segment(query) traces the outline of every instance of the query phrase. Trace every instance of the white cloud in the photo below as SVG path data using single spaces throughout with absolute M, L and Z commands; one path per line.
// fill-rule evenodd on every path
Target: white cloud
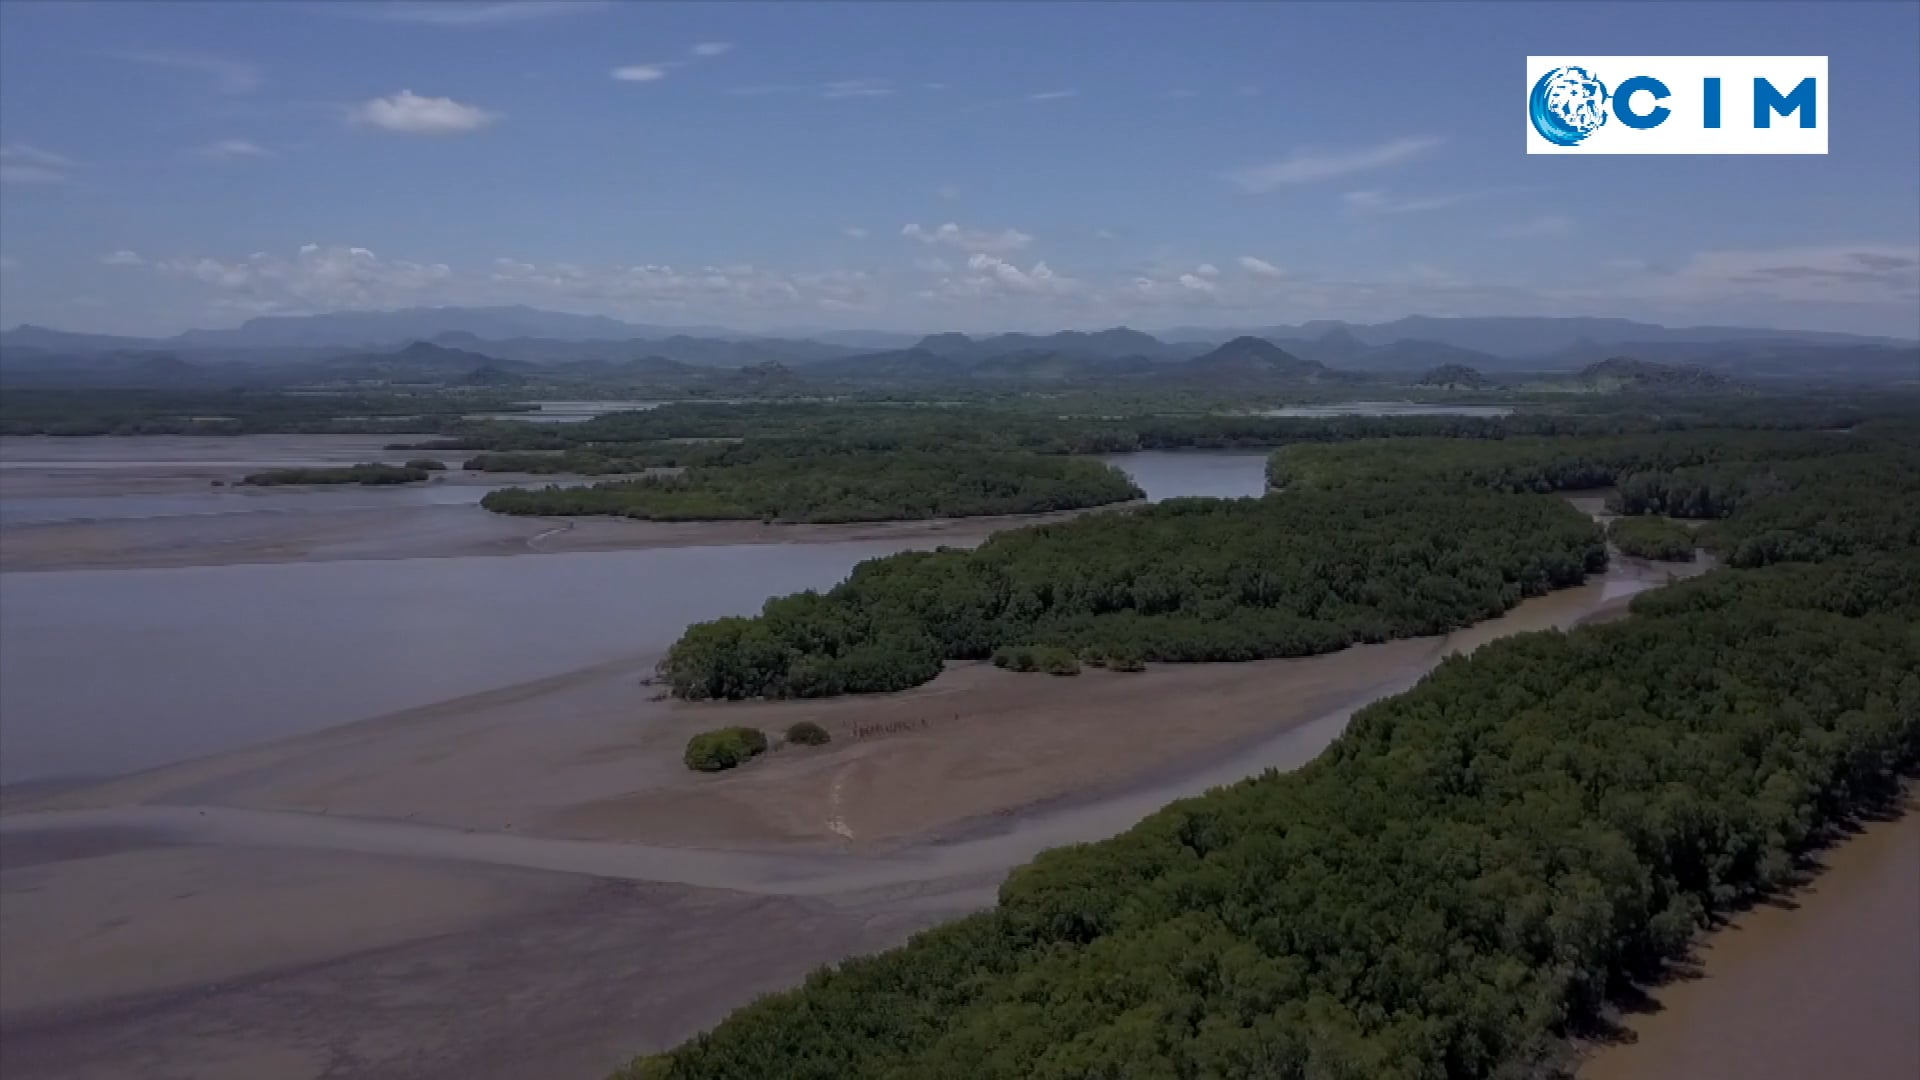
M 405 260 L 383 260 L 366 247 L 306 244 L 290 259 L 259 252 L 231 262 L 204 256 L 161 260 L 152 265 L 164 275 L 194 280 L 259 305 L 269 303 L 290 309 L 319 310 L 382 308 L 418 302 L 454 280 L 451 268 L 443 263 L 424 264 Z
M 0 162 L 0 183 L 11 184 L 25 184 L 42 183 L 55 184 L 63 182 L 67 179 L 67 174 L 58 170 L 36 165 L 19 165 Z
M 886 80 L 872 79 L 854 79 L 828 82 L 823 89 L 821 96 L 830 99 L 841 99 L 890 96 L 896 92 Z
M 121 249 L 104 256 L 99 260 L 102 264 L 112 266 L 137 266 L 144 265 L 145 260 L 132 250 Z
M 72 159 L 60 154 L 27 144 L 15 143 L 0 146 L 0 161 L 11 163 L 24 163 L 59 169 L 71 169 L 77 164 Z
M 1450 207 L 1477 197 L 1476 193 L 1465 192 L 1423 196 L 1397 196 L 1383 190 L 1357 190 L 1345 194 L 1343 198 L 1349 209 L 1358 213 L 1387 215 L 1425 212 Z
M 1117 239 L 1117 234 L 1111 230 L 1104 228 L 1094 229 L 1093 236 L 1097 239 L 1107 241 L 1112 241 Z
M 495 2 L 464 2 L 460 0 L 434 0 L 430 2 L 406 2 L 397 2 L 345 6 L 359 17 L 380 21 L 455 27 L 487 26 L 525 22 L 584 13 L 608 6 L 601 0 L 499 0 Z
M 1082 282 L 1056 273 L 1042 260 L 1025 269 L 985 252 L 969 256 L 964 272 L 942 280 L 936 289 L 928 290 L 929 296 L 949 300 L 978 300 L 996 297 L 1063 297 L 1079 293 L 1083 287 Z
M 611 75 L 614 80 L 633 82 L 646 82 L 664 79 L 667 73 L 663 66 L 655 64 L 638 64 L 619 67 L 612 70 Z
M 1032 242 L 1032 236 L 1012 228 L 995 232 L 964 228 L 955 223 L 950 222 L 929 230 L 916 223 L 909 223 L 902 228 L 901 235 L 925 244 L 944 244 L 970 252 L 1004 253 L 1024 249 Z
M 1621 279 L 1624 293 L 1675 302 L 1698 302 L 1737 299 L 1765 302 L 1824 302 L 1848 304 L 1914 304 L 1920 301 L 1920 248 L 1871 244 L 1698 252 L 1674 268 Z
M 231 138 L 221 140 L 199 148 L 198 153 L 203 156 L 216 159 L 270 158 L 275 156 L 272 152 L 247 139 Z
M 986 254 L 973 254 L 968 261 L 968 267 L 975 272 L 989 274 L 1003 284 L 1021 291 L 1036 292 L 1057 292 L 1073 288 L 1075 283 L 1054 273 L 1044 261 L 1034 263 L 1030 269 L 1023 271 L 1015 265 Z
M 0 271 L 12 271 L 20 268 L 21 264 L 19 260 L 11 256 L 4 255 L 0 255 Z
M 15 143 L 0 146 L 0 182 L 27 184 L 37 183 L 54 184 L 64 182 L 77 163 L 64 155 L 26 144 Z
M 1564 214 L 1546 213 L 1508 225 L 1499 230 L 1502 236 L 1521 238 L 1550 237 L 1565 235 L 1571 231 L 1574 223 L 1571 218 Z
M 806 95 L 831 100 L 890 97 L 897 93 L 897 88 L 887 79 L 861 78 L 831 81 L 821 84 L 770 83 L 742 85 L 729 88 L 725 93 L 737 97 L 760 97 L 782 95 Z
M 877 282 L 864 271 L 846 270 L 788 273 L 742 264 L 681 266 L 661 263 L 601 265 L 535 261 L 500 255 L 478 269 L 462 271 L 443 263 L 386 258 L 363 246 L 308 243 L 291 256 L 259 253 L 235 259 L 196 255 L 148 263 L 157 273 L 201 286 L 210 294 L 206 304 L 224 314 L 384 309 L 422 305 L 477 305 L 526 303 L 566 309 L 635 314 L 700 311 L 714 318 L 753 317 L 771 312 L 870 310 L 879 291 Z
M 702 58 L 708 58 L 720 56 L 730 51 L 733 47 L 731 42 L 704 42 L 694 45 L 690 50 L 691 55 Z
M 941 185 L 935 189 L 935 195 L 942 199 L 950 201 L 958 199 L 962 193 L 962 189 L 957 185 L 948 183 Z
M 477 106 L 461 103 L 446 97 L 425 97 L 404 89 L 389 97 L 371 99 L 354 108 L 351 114 L 353 122 L 400 134 L 443 135 L 471 133 L 487 127 L 499 118 L 498 114 Z
M 205 54 L 150 50 L 138 50 L 112 54 L 124 59 L 149 66 L 188 72 L 208 78 L 221 93 L 244 94 L 257 89 L 263 81 L 263 72 L 260 66 L 251 62 Z
M 1079 91 L 1074 89 L 1061 89 L 1030 94 L 1027 99 L 1037 102 L 1071 99 L 1079 96 Z
M 1396 139 L 1372 146 L 1342 151 L 1300 150 L 1281 160 L 1234 170 L 1225 174 L 1227 179 L 1244 190 L 1255 193 L 1271 192 L 1287 186 L 1313 182 L 1386 167 L 1415 158 L 1439 146 L 1444 140 L 1437 137 L 1424 136 Z
M 866 239 L 870 234 L 867 228 L 860 226 L 848 226 L 843 231 L 844 235 L 853 239 Z
M 909 242 L 897 272 L 649 262 L 610 265 L 508 255 L 465 266 L 390 257 L 385 248 L 315 243 L 293 251 L 148 260 L 146 273 L 165 274 L 179 285 L 163 293 L 171 310 L 236 320 L 247 315 L 455 304 L 479 306 L 514 303 L 635 318 L 711 322 L 748 329 L 813 324 L 813 315 L 856 312 L 835 325 L 950 326 L 961 329 L 1052 329 L 1125 323 L 1247 325 L 1321 317 L 1373 320 L 1414 312 L 1450 314 L 1620 314 L 1672 322 L 1768 322 L 1763 313 L 1824 310 L 1828 326 L 1860 328 L 1867 313 L 1891 329 L 1920 311 L 1920 250 L 1913 244 L 1836 244 L 1769 251 L 1707 252 L 1623 274 L 1595 259 L 1589 271 L 1511 284 L 1467 280 L 1454 269 L 1402 259 L 1390 273 L 1343 278 L 1291 272 L 1250 254 L 1199 264 L 1163 256 L 1126 270 L 1068 266 L 1011 253 L 965 250 L 952 241 Z M 138 296 L 107 299 L 119 309 Z

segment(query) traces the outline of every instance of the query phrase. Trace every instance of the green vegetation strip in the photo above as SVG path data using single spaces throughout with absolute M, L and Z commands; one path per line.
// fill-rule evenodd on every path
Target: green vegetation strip
M 580 486 L 549 486 L 542 489 L 508 488 L 486 494 L 481 506 L 500 513 L 532 515 L 614 515 L 662 521 L 751 520 L 791 523 L 825 523 L 1033 513 L 1084 508 L 1142 498 L 1142 492 L 1119 470 L 1098 462 L 1028 454 L 907 452 L 903 453 L 823 454 L 791 458 L 764 456 L 736 465 L 688 468 L 684 473 Z
M 612 413 L 578 424 L 468 423 L 454 436 L 424 444 L 425 450 L 560 451 L 579 448 L 610 458 L 665 452 L 678 439 L 741 439 L 778 446 L 778 454 L 976 449 L 1091 454 L 1146 450 L 1243 448 L 1395 437 L 1436 437 L 1473 440 L 1576 435 L 1594 436 L 1709 428 L 1848 429 L 1874 416 L 1912 417 L 1916 404 L 1911 397 L 1866 401 L 1801 394 L 1793 396 L 1655 399 L 1633 396 L 1523 411 L 1504 417 L 1441 415 L 1286 417 L 1183 412 L 1177 397 L 1087 403 L 1079 415 L 1053 397 L 946 407 L 786 401 L 734 404 L 675 404 L 651 410 Z
M 655 468 L 667 468 L 706 463 L 712 455 L 703 444 L 653 443 L 580 448 L 561 451 L 513 451 L 480 453 L 462 464 L 466 471 L 550 474 L 600 475 L 643 472 Z
M 1643 558 L 1666 561 L 1693 561 L 1695 552 L 1695 537 L 1688 528 L 1663 518 L 1625 517 L 1613 520 L 1608 526 L 1608 537 L 1624 554 Z
M 985 659 L 1004 646 L 1054 646 L 1074 655 L 1117 654 L 1127 661 L 1221 661 L 1311 655 L 1359 643 L 1443 632 L 1505 612 L 1526 596 L 1579 583 L 1606 563 L 1600 529 L 1561 499 L 1467 491 L 1426 492 L 1408 486 L 1371 492 L 1290 495 L 1246 500 L 1175 499 L 1143 510 L 997 533 L 976 549 L 905 553 L 865 562 L 842 584 L 823 594 L 810 591 L 769 601 L 758 618 L 727 618 L 690 627 L 660 666 L 674 694 L 686 698 L 810 697 L 903 689 L 933 679 L 945 660 Z
M 392 485 L 424 481 L 430 478 L 430 470 L 420 463 L 398 466 L 375 463 L 362 463 L 349 466 L 275 469 L 247 475 L 239 482 L 249 485 L 260 486 L 357 484 L 371 486 Z
M 1920 561 L 1911 550 L 1813 565 L 1722 571 L 1642 597 L 1626 622 L 1507 639 L 1446 663 L 1414 690 L 1365 709 L 1319 761 L 1173 804 L 1112 841 L 1048 851 L 1004 884 L 997 909 L 921 934 L 905 947 L 815 973 L 801 989 L 764 998 L 671 1053 L 637 1062 L 621 1075 L 656 1080 L 1064 1080 L 1090 1077 L 1422 1080 L 1547 1075 L 1565 1064 L 1565 1039 L 1594 1017 L 1612 991 L 1654 971 L 1715 916 L 1793 879 L 1797 856 L 1889 791 L 1920 751 Z

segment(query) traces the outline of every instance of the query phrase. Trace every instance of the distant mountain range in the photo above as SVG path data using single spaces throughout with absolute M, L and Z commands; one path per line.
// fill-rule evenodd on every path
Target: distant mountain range
M 983 335 L 940 333 L 919 337 L 875 331 L 842 331 L 799 337 L 745 335 L 716 327 L 667 327 L 522 307 L 432 308 L 259 318 L 230 330 L 194 330 L 162 339 L 65 332 L 27 324 L 0 333 L 0 371 L 66 375 L 82 381 L 104 381 L 127 375 L 163 382 L 230 380 L 249 369 L 249 383 L 278 383 L 325 374 L 381 379 L 394 365 L 368 359 L 425 346 L 478 358 L 500 372 L 664 377 L 701 369 L 760 369 L 818 380 L 930 382 L 996 380 L 1051 382 L 1096 379 L 1177 379 L 1198 369 L 1228 380 L 1278 377 L 1320 379 L 1355 373 L 1419 373 L 1441 368 L 1470 369 L 1480 377 L 1536 372 L 1573 372 L 1613 357 L 1699 367 L 1736 379 L 1813 378 L 1835 381 L 1920 382 L 1920 343 L 1844 334 L 1731 327 L 1671 328 L 1623 319 L 1512 317 L 1443 318 L 1415 316 L 1372 325 L 1322 321 L 1230 331 L 1183 326 L 1155 336 L 1135 329 Z M 416 352 L 397 369 L 429 380 L 470 362 Z
M 1615 347 L 1630 343 L 1699 345 L 1735 341 L 1765 341 L 1810 344 L 1916 344 L 1900 339 L 1827 332 L 1705 326 L 1675 328 L 1618 318 L 1564 317 L 1455 317 L 1412 316 L 1376 324 L 1356 324 L 1327 320 L 1292 325 L 1240 328 L 1229 332 L 1277 340 L 1311 340 L 1338 333 L 1366 346 L 1386 346 L 1402 341 L 1431 342 L 1511 359 L 1542 357 L 1577 347 Z M 1159 335 L 1166 340 L 1218 341 L 1223 332 L 1220 328 L 1176 327 Z

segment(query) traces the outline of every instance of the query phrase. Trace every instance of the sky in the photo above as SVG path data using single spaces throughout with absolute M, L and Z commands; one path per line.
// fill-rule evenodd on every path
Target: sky
M 515 303 L 671 325 L 716 324 L 757 331 L 868 328 L 912 331 L 1258 325 L 1328 318 L 1375 322 L 1405 315 L 1616 315 L 1666 323 L 1779 326 L 1920 337 L 1920 3 L 1103 4 L 130 3 L 9 0 L 0 4 L 0 321 L 133 335 L 236 325 L 253 316 L 430 305 Z M 1526 56 L 1582 54 L 1825 54 L 1831 57 L 1831 153 L 1825 156 L 1657 157 L 1527 156 L 1523 131 Z

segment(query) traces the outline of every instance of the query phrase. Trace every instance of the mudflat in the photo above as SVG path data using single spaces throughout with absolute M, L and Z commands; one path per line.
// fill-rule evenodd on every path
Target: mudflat
M 998 529 L 1070 519 L 1081 512 L 833 525 L 785 525 L 748 521 L 668 523 L 610 518 L 534 518 L 490 514 L 476 505 L 487 490 L 504 486 L 589 483 L 609 477 L 462 472 L 460 465 L 469 453 L 390 451 L 384 446 L 429 436 L 319 436 L 0 438 L 0 569 L 10 572 L 517 555 L 727 545 L 864 542 L 971 545 Z M 423 484 L 388 487 L 248 488 L 231 486 L 247 473 L 267 468 L 377 461 L 393 464 L 415 457 L 434 458 L 450 467 Z
M 1305 659 L 1053 677 L 964 664 L 914 692 L 822 702 L 695 705 L 660 700 L 639 681 L 652 659 L 641 655 L 450 702 L 55 793 L 16 793 L 0 818 L 0 947 L 9 953 L 4 1071 L 11 1076 L 596 1076 L 631 1054 L 668 1046 L 818 965 L 899 942 L 918 927 L 991 904 L 1003 873 L 1045 845 L 1112 834 L 1174 795 L 1260 768 L 1271 740 L 1303 735 L 1287 752 L 1303 760 L 1334 736 L 1354 707 L 1405 685 L 1446 655 L 1506 632 L 1568 624 L 1611 608 L 1648 579 L 1618 578 L 1528 602 L 1503 619 L 1444 638 L 1412 640 Z M 834 732 L 827 748 L 784 748 L 728 776 L 692 775 L 678 761 L 687 733 L 722 722 L 782 726 L 805 716 Z
M 161 804 L 297 811 L 559 837 L 729 848 L 791 844 L 884 845 L 1073 794 L 1085 795 L 1177 762 L 1213 758 L 1250 738 L 1282 732 L 1408 685 L 1447 652 L 1468 649 L 1502 634 L 1567 625 L 1611 610 L 1662 571 L 1623 564 L 1605 580 L 1527 601 L 1506 616 L 1446 636 L 1355 647 L 1322 656 L 1231 664 L 1157 665 L 1131 675 L 1093 669 L 1074 677 L 1011 673 L 984 663 L 955 664 L 929 684 L 902 693 L 791 702 L 685 703 L 644 684 L 659 654 L 647 654 L 44 796 L 11 799 L 10 810 Z M 818 723 L 833 735 L 827 747 L 782 747 L 744 768 L 717 775 L 692 773 L 679 760 L 687 739 L 699 730 L 732 724 L 755 725 L 776 736 L 802 719 Z
M 877 910 L 808 899 L 757 896 L 455 862 L 253 847 L 214 848 L 121 838 L 115 855 L 87 854 L 92 837 L 79 831 L 16 862 L 15 837 L 7 837 L 0 886 L 6 955 L 0 1073 L 12 1078 L 274 1078 L 592 1077 L 604 1075 L 642 1047 L 672 1044 L 715 1021 L 715 1001 L 739 1001 L 792 984 L 824 960 L 892 945 L 946 913 L 938 909 Z
M 390 444 L 423 441 L 436 437 L 424 434 L 355 435 L 291 435 L 223 436 L 0 436 L 0 498 L 64 497 L 205 492 L 213 480 L 232 482 L 249 472 L 278 467 L 343 465 L 371 461 L 399 462 L 409 458 L 433 458 L 456 465 L 468 452 L 415 452 L 384 449 Z
M 505 516 L 484 511 L 475 504 L 346 509 L 313 514 L 213 513 L 138 520 L 88 521 L 21 525 L 5 530 L 0 550 L 0 570 L 13 571 L 154 568 L 296 562 L 520 555 L 710 546 L 899 541 L 968 546 L 1001 529 L 1067 520 L 1086 510 L 1034 515 L 819 525 L 735 521 L 676 523 L 606 518 L 565 519 Z M 546 482 L 566 478 L 538 477 L 525 482 Z

